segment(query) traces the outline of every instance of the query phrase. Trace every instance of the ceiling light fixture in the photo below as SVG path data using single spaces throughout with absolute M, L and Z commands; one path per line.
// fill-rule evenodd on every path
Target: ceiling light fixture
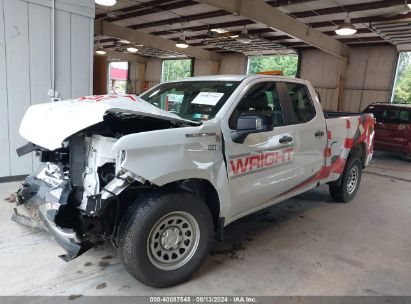
M 181 48 L 187 48 L 188 46 L 188 44 L 186 40 L 185 39 L 183 31 L 182 30 L 180 37 L 180 38 L 175 45 L 176 47 Z
M 249 34 L 248 35 L 248 30 L 245 26 L 241 33 L 236 39 L 237 41 L 242 43 L 247 44 L 251 42 L 251 38 Z
M 95 0 L 95 3 L 100 5 L 107 6 L 112 6 L 116 4 L 117 0 Z
M 133 46 L 128 46 L 126 50 L 131 53 L 137 53 L 138 52 L 138 48 L 137 48 Z
M 354 35 L 357 31 L 357 30 L 353 24 L 351 23 L 349 14 L 348 14 L 344 22 L 345 23 L 340 24 L 335 31 L 337 35 L 343 36 L 347 36 Z
M 228 32 L 229 31 L 219 28 L 214 28 L 216 29 L 212 29 L 210 30 L 219 34 L 223 34 Z
M 101 55 L 105 55 L 106 53 L 103 48 L 99 47 L 96 51 L 96 54 Z

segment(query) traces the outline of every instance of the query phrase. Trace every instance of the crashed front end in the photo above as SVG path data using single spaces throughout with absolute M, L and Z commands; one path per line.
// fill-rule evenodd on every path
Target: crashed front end
M 20 127 L 20 135 L 30 142 L 16 150 L 19 156 L 34 152 L 42 165 L 25 180 L 22 186 L 16 193 L 18 207 L 12 219 L 20 223 L 34 227 L 40 223 L 68 253 L 60 257 L 67 261 L 73 259 L 92 247 L 109 239 L 116 243 L 116 233 L 122 213 L 126 210 L 129 204 L 134 201 L 136 193 L 135 188 L 144 185 L 145 180 L 122 168 L 126 155 L 126 151 L 115 151 L 113 147 L 120 137 L 137 133 L 179 127 L 187 122 L 175 116 L 153 106 L 135 96 L 98 96 L 98 98 L 92 96 L 78 99 L 31 106 L 27 111 Z M 21 209 L 27 212 L 30 217 L 23 216 Z M 126 202 L 122 207 L 121 202 Z
M 49 162 L 39 168 L 34 174 L 29 176 L 24 182 L 22 186 L 17 192 L 17 199 L 18 205 L 22 206 L 32 219 L 40 223 L 48 230 L 58 244 L 66 250 L 68 254 L 60 256 L 66 260 L 74 258 L 92 247 L 92 243 L 86 239 L 80 239 L 77 235 L 82 235 L 79 230 L 79 226 L 74 224 L 81 220 L 76 218 L 71 227 L 62 228 L 59 224 L 59 219 L 63 212 L 59 212 L 61 206 L 67 206 L 68 193 L 71 191 L 70 182 L 65 177 L 60 167 Z M 18 222 L 18 217 L 14 215 L 13 219 Z
M 13 220 L 25 224 L 29 222 L 32 227 L 40 225 L 50 233 L 58 244 L 66 250 L 67 254 L 60 256 L 63 260 L 68 261 L 78 256 L 94 246 L 113 236 L 114 230 L 119 225 L 115 221 L 119 209 L 117 205 L 120 192 L 136 181 L 131 173 L 119 172 L 115 176 L 115 159 L 105 155 L 101 155 L 97 149 L 102 140 L 100 136 L 93 136 L 88 144 L 77 139 L 72 139 L 76 147 L 55 151 L 37 150 L 37 154 L 44 162 L 32 175 L 28 176 L 16 194 L 19 210 L 23 210 L 29 215 L 31 222 L 27 221 L 26 217 L 19 212 L 13 215 Z M 85 144 L 86 149 L 80 147 Z

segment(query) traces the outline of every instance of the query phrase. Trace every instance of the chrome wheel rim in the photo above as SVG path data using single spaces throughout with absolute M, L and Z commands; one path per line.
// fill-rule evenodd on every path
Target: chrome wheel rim
M 357 186 L 358 181 L 358 177 L 359 173 L 358 167 L 355 166 L 350 169 L 350 170 L 347 182 L 347 191 L 350 196 L 355 190 Z
M 156 267 L 162 270 L 174 270 L 179 268 L 186 264 L 192 257 L 196 251 L 200 240 L 200 231 L 198 223 L 192 215 L 183 211 L 175 211 L 164 216 L 156 222 L 150 232 L 147 243 L 147 254 L 152 264 Z

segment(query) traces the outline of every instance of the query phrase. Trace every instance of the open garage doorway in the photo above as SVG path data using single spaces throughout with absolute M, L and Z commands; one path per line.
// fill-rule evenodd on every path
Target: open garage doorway
M 411 104 L 411 52 L 401 52 L 399 55 L 398 62 L 393 91 L 392 100 L 393 103 L 406 103 Z
M 278 70 L 282 71 L 284 76 L 294 77 L 297 75 L 299 58 L 298 55 L 291 54 L 293 55 L 274 55 L 256 56 L 252 56 L 248 57 L 247 72 L 250 75 L 268 71 Z
M 168 59 L 162 61 L 162 67 L 161 82 L 165 82 L 170 81 L 191 77 L 193 68 L 192 67 L 193 63 L 192 59 Z
M 127 85 L 129 77 L 129 63 L 126 61 L 114 61 L 109 63 L 109 73 L 108 90 L 110 94 L 125 94 L 127 91 Z

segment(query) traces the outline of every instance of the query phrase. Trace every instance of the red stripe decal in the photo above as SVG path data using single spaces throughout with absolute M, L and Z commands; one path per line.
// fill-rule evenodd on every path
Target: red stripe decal
M 349 149 L 351 149 L 354 143 L 354 139 L 352 138 L 346 138 L 344 144 L 344 148 Z

